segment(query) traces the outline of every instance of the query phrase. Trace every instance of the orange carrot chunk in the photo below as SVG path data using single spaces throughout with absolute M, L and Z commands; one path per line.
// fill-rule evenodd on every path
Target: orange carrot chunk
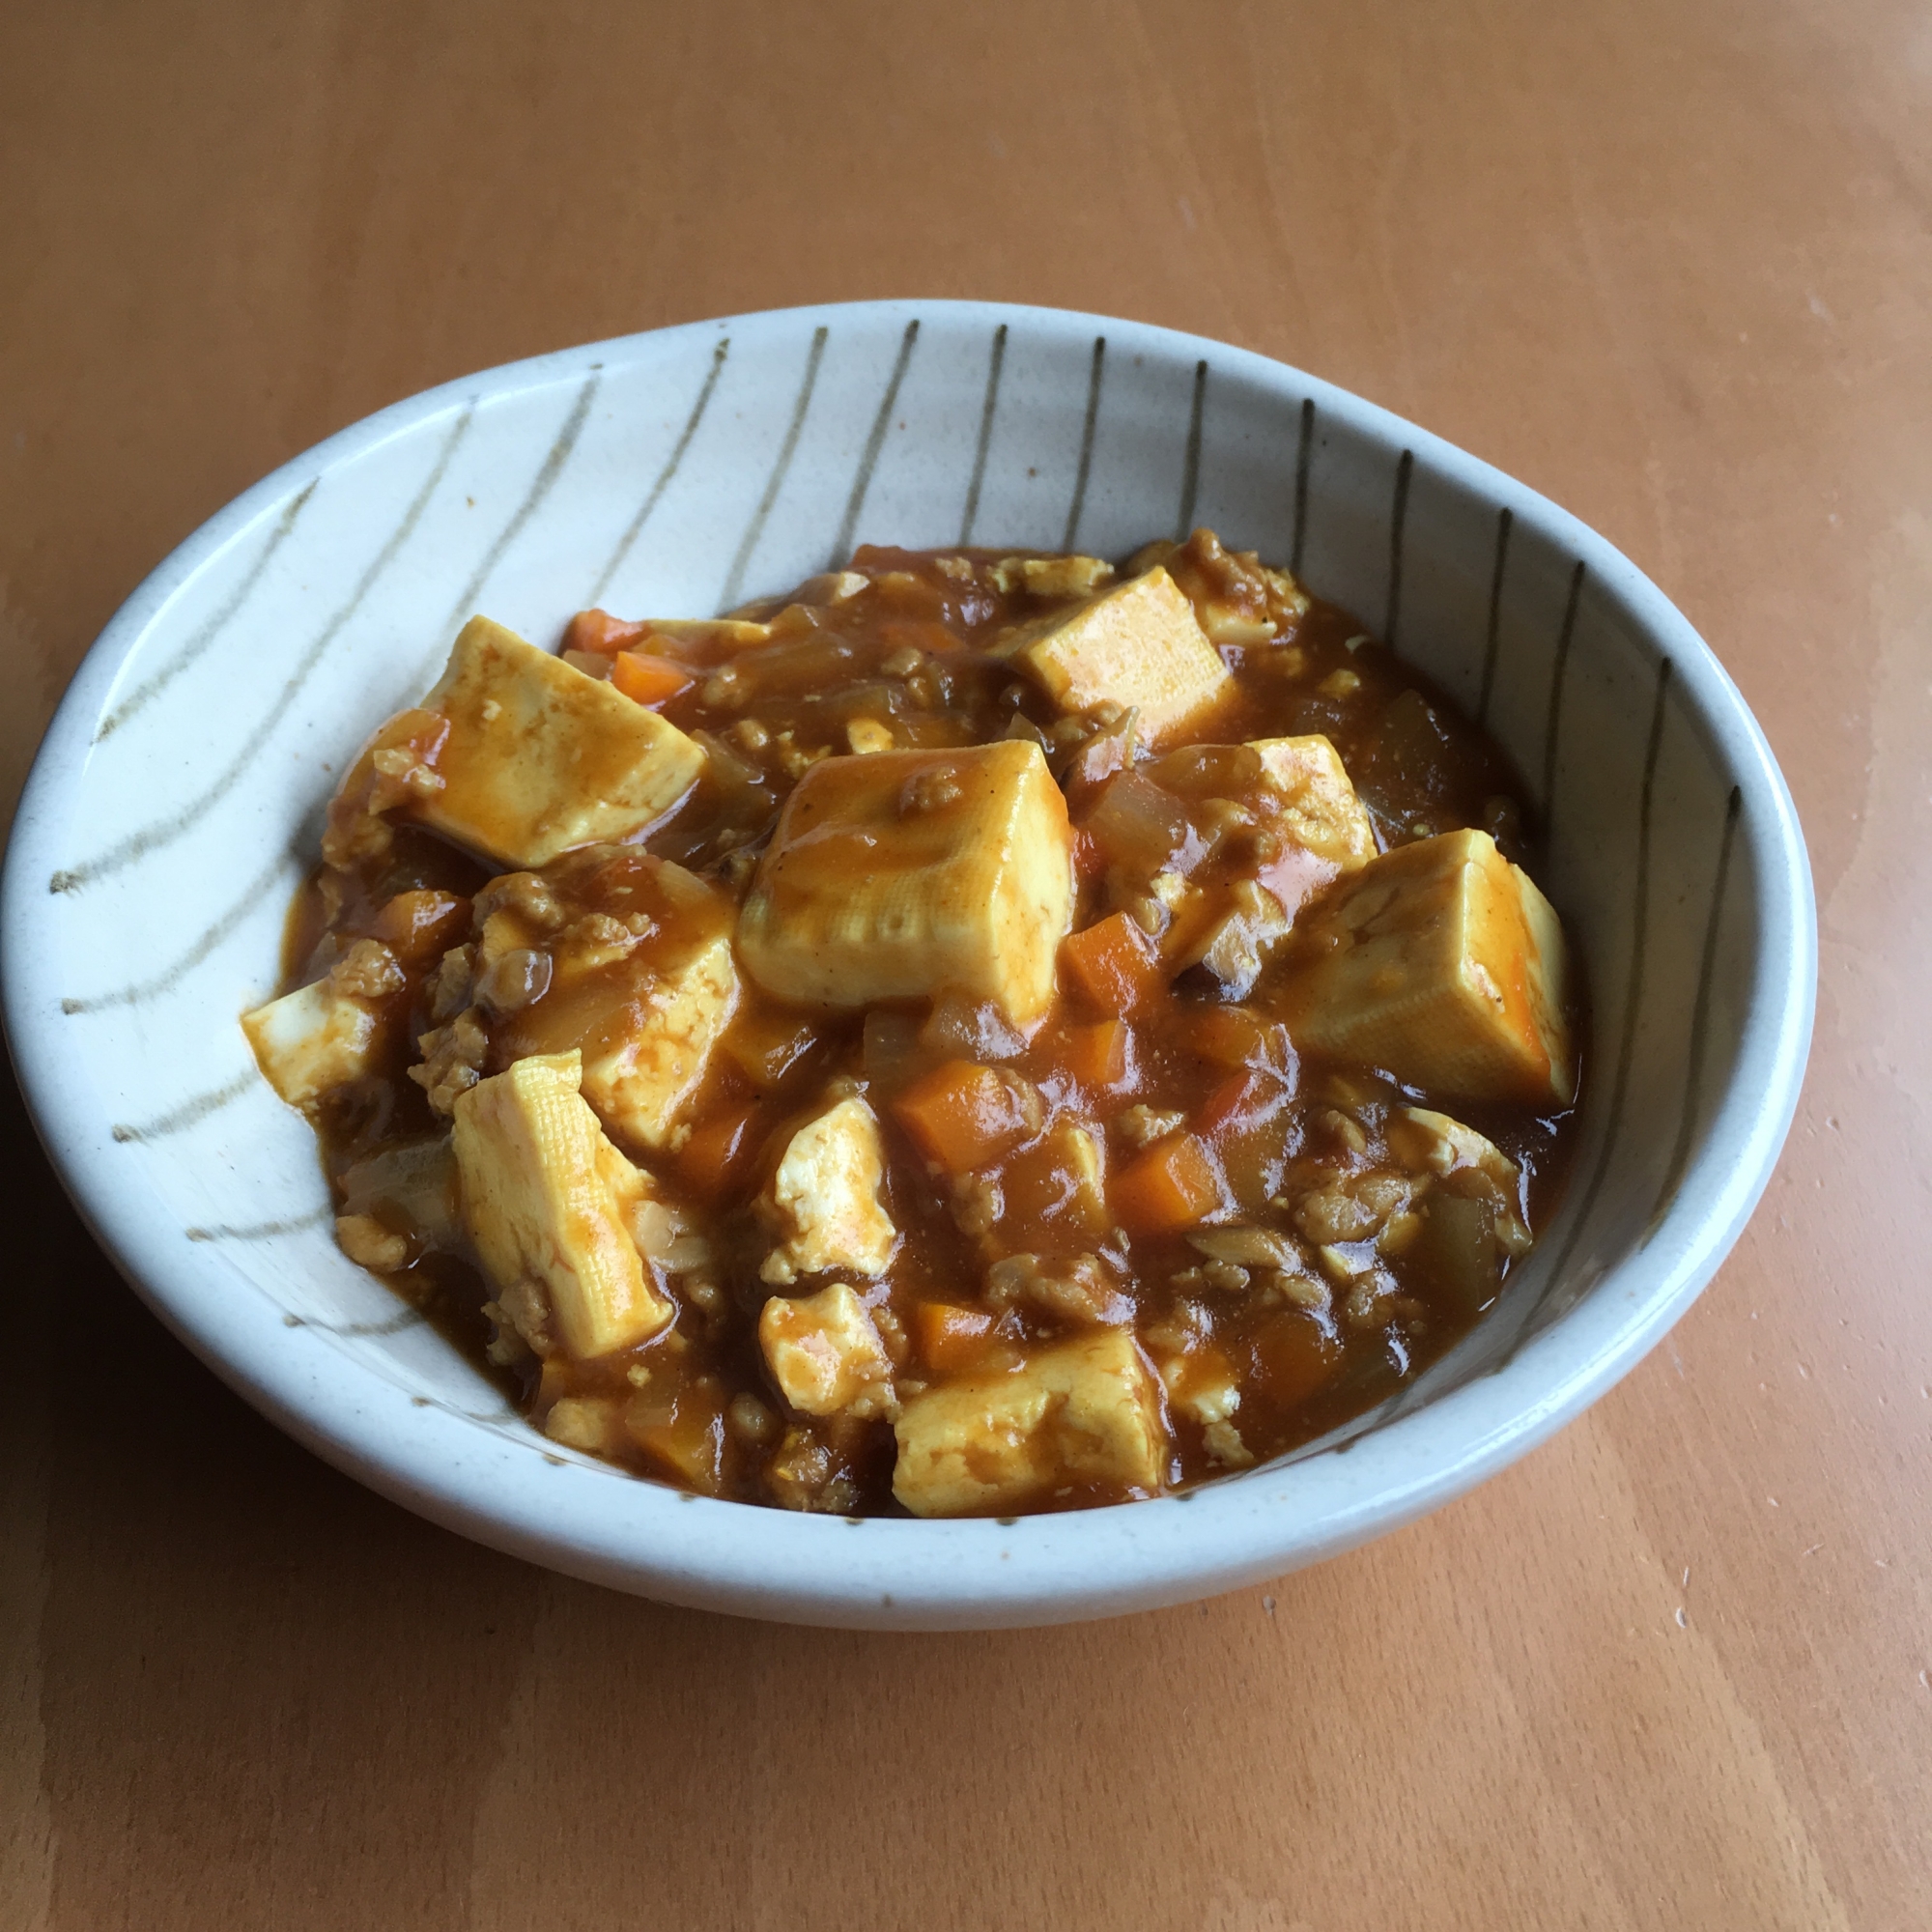
M 1276 1023 L 1264 1021 L 1241 1007 L 1210 1005 L 1199 1011 L 1190 1028 L 1191 1042 L 1199 1054 L 1215 1065 L 1230 1069 L 1280 1065 L 1290 1055 L 1285 1030 Z
M 919 1305 L 915 1319 L 921 1355 L 928 1371 L 936 1375 L 952 1374 L 973 1367 L 980 1356 L 993 1327 L 993 1316 L 983 1311 L 947 1303 L 929 1302 Z
M 1128 1012 L 1160 983 L 1159 962 L 1140 928 L 1125 913 L 1117 913 L 1063 941 L 1060 960 L 1073 987 L 1101 1011 L 1117 1017 Z
M 1105 1089 L 1124 1081 L 1129 1064 L 1130 1029 L 1124 1021 L 1115 1018 L 1094 1024 L 1070 1027 L 1066 1032 L 1064 1061 L 1067 1073 L 1084 1087 Z
M 682 668 L 664 658 L 624 648 L 615 654 L 610 681 L 627 696 L 647 707 L 660 704 L 689 687 L 695 680 Z
M 1163 1140 L 1120 1173 L 1108 1190 L 1111 1205 L 1130 1234 L 1148 1236 L 1176 1232 L 1196 1225 L 1221 1203 L 1220 1179 L 1202 1143 L 1191 1133 L 1177 1133 Z
M 950 1061 L 904 1091 L 892 1105 L 895 1114 L 928 1159 L 954 1175 L 978 1170 L 1029 1138 L 1036 1125 L 1027 1119 L 1020 1088 L 991 1068 L 962 1060 Z
M 645 635 L 647 626 L 640 621 L 618 619 L 598 608 L 578 612 L 572 619 L 563 641 L 562 650 L 612 655 Z
M 1201 1135 L 1210 1140 L 1231 1127 L 1264 1111 L 1269 1098 L 1281 1089 L 1281 1083 L 1255 1073 L 1241 1073 L 1233 1076 L 1213 1090 L 1196 1112 L 1193 1124 Z

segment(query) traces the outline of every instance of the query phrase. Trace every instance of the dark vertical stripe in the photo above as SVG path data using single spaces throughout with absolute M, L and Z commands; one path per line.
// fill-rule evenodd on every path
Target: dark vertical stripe
M 1547 714 L 1541 802 L 1546 838 L 1553 816 L 1553 798 L 1562 699 L 1585 566 L 1579 559 L 1574 568 L 1555 653 Z
M 1661 659 L 1641 777 L 1630 964 L 1604 1140 L 1570 1233 L 1550 1270 L 1543 1299 L 1557 1290 L 1590 1219 L 1615 1154 L 1626 1104 L 1643 999 L 1646 965 L 1655 783 L 1665 716 L 1665 702 L 1673 672 L 1672 661 Z M 1526 1317 L 1524 1337 L 1542 1304 Z
M 302 1324 L 346 1340 L 384 1337 L 404 1332 L 424 1323 L 427 1318 L 417 1308 L 405 1304 L 393 1314 L 380 1321 L 339 1322 L 309 1317 Z
M 1508 549 L 1513 524 L 1513 511 L 1505 506 L 1499 514 L 1488 616 L 1485 653 L 1477 709 L 1478 725 L 1487 725 L 1499 646 L 1500 612 Z
M 1192 530 L 1198 493 L 1206 393 L 1208 370 L 1208 362 L 1203 359 L 1197 362 L 1194 378 L 1189 426 L 1186 440 L 1180 499 L 1176 529 L 1176 543 L 1185 542 Z
M 451 609 L 443 628 L 448 630 L 475 614 L 474 603 L 498 563 L 543 503 L 567 464 L 579 440 L 601 380 L 601 369 L 593 369 L 583 384 L 567 417 L 552 444 L 518 507 L 484 554 Z
M 185 1130 L 221 1110 L 262 1081 L 260 1074 L 253 1065 L 217 1089 L 192 1096 L 150 1121 L 137 1124 L 116 1123 L 111 1130 L 113 1140 L 124 1144 L 149 1142 Z
M 316 489 L 319 479 L 311 479 L 287 504 L 260 553 L 226 602 L 200 626 L 169 660 L 131 691 L 101 722 L 95 734 L 96 744 L 107 738 L 206 653 L 246 603 Z
M 137 1005 L 176 987 L 193 968 L 199 965 L 257 909 L 284 872 L 300 869 L 301 862 L 294 853 L 283 852 L 252 879 L 227 910 L 201 934 L 181 956 L 159 973 L 108 993 L 62 1000 L 62 1011 L 71 1016 L 118 1007 Z
M 474 417 L 474 404 L 464 408 L 443 443 L 429 475 L 350 595 L 309 645 L 274 703 L 214 782 L 187 807 L 130 835 L 94 860 L 72 869 L 56 872 L 49 881 L 50 892 L 71 892 L 116 871 L 183 837 L 235 786 L 291 708 L 318 664 L 410 539 Z
M 1074 549 L 1088 487 L 1103 381 L 1105 337 L 1095 337 L 1093 349 L 1090 379 L 1075 484 L 1062 548 L 1069 552 Z
M 726 577 L 721 598 L 721 609 L 729 610 L 735 606 L 753 556 L 794 457 L 803 431 L 828 338 L 828 328 L 823 324 L 814 329 L 792 415 L 763 494 L 745 531 Z
M 1309 491 L 1316 412 L 1316 407 L 1312 398 L 1306 398 L 1301 405 L 1295 473 L 1293 523 L 1290 563 L 1291 574 L 1299 577 L 1302 567 L 1309 505 Z
M 1003 323 L 995 329 L 990 350 L 987 381 L 972 473 L 967 494 L 959 542 L 961 548 L 970 545 L 977 518 L 995 418 L 1009 326 Z
M 841 568 L 849 556 L 866 497 L 890 427 L 892 414 L 917 342 L 921 323 L 915 318 L 906 324 L 898 353 L 868 435 L 826 569 Z
M 702 419 L 724 364 L 730 345 L 728 337 L 721 340 L 714 349 L 712 360 L 693 408 L 670 453 L 658 473 L 648 493 L 589 592 L 588 603 L 593 607 L 599 604 L 606 590 L 641 532 L 677 471 Z
M 196 1242 L 214 1242 L 231 1241 L 253 1242 L 274 1238 L 323 1226 L 334 1218 L 333 1204 L 327 1204 L 298 1216 L 245 1224 L 218 1224 L 207 1227 L 190 1226 L 184 1231 L 187 1239 Z
M 1412 452 L 1405 448 L 1401 455 L 1396 471 L 1391 511 L 1389 574 L 1386 611 L 1381 640 L 1392 652 L 1397 646 L 1403 570 L 1406 519 L 1413 464 Z
M 1697 1119 L 1708 1042 L 1709 1020 L 1723 906 L 1736 834 L 1741 814 L 1741 790 L 1734 786 L 1729 793 L 1719 849 L 1690 1024 L 1683 1110 L 1671 1158 L 1660 1190 L 1652 1220 L 1653 1231 L 1674 1200 L 1689 1162 Z

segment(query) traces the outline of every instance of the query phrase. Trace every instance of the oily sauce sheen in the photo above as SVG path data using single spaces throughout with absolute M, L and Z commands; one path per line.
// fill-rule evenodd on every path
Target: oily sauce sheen
M 1521 783 L 1495 745 L 1349 616 L 1202 533 L 1122 563 L 1117 581 L 1164 559 L 1233 678 L 1209 718 L 1149 748 L 1110 703 L 1072 714 L 998 646 L 1094 586 L 999 553 L 861 549 L 845 572 L 733 613 L 761 631 L 638 626 L 583 612 L 563 639 L 567 663 L 611 682 L 704 747 L 696 789 L 639 838 L 576 850 L 510 879 L 389 804 L 386 838 L 341 836 L 292 909 L 285 986 L 298 989 L 384 950 L 361 995 L 380 1024 L 364 1068 L 309 1104 L 351 1252 L 506 1383 L 539 1428 L 645 1476 L 720 1497 L 850 1514 L 896 1514 L 894 1422 L 884 1412 L 807 1414 L 783 1399 L 758 1336 L 765 1303 L 847 1279 L 869 1314 L 901 1404 L 954 1381 L 1000 1377 L 1058 1342 L 1124 1328 L 1157 1379 L 1164 1462 L 1153 1484 L 1075 1473 L 1024 1501 L 1033 1510 L 1115 1501 L 1251 1465 L 1320 1435 L 1402 1387 L 1469 1329 L 1553 1209 L 1570 1153 L 1575 1107 L 1406 1088 L 1387 1068 L 1322 1056 L 1298 1035 L 1295 947 L 1345 887 L 1274 834 L 1247 744 L 1320 734 L 1335 748 L 1384 852 L 1471 827 L 1533 872 Z M 841 1010 L 776 998 L 744 973 L 735 1016 L 662 1147 L 615 1141 L 648 1178 L 678 1265 L 658 1274 L 674 1318 L 649 1340 L 590 1360 L 520 1347 L 505 1327 L 449 1194 L 449 1106 L 463 1085 L 578 1040 L 611 1004 L 626 944 L 697 946 L 746 899 L 784 802 L 807 771 L 889 745 L 899 754 L 1016 739 L 1039 746 L 1072 822 L 1075 937 L 1122 913 L 1159 964 L 1123 991 L 1096 951 L 1083 979 L 1063 951 L 1053 1004 L 1029 1029 L 985 1001 L 945 991 Z M 773 1282 L 772 1176 L 790 1133 L 843 1095 L 876 1116 L 885 1163 L 878 1200 L 897 1239 L 887 1270 Z M 1180 926 L 1217 917 L 1239 883 L 1260 880 L 1293 910 L 1293 932 L 1268 931 L 1234 969 L 1188 963 Z M 1471 1169 L 1431 1183 L 1403 1107 L 1439 1108 L 1514 1164 L 1501 1191 Z M 454 1041 L 441 962 L 475 940 L 491 911 L 525 921 L 531 940 L 497 960 Z M 1457 1187 L 1515 1238 L 1458 1248 Z M 904 813 L 952 810 L 943 766 L 923 790 L 909 780 Z M 665 894 L 666 860 L 713 887 L 709 901 Z M 384 731 L 433 765 L 435 737 L 414 724 Z M 864 841 L 838 858 L 864 873 Z M 1572 1037 L 1581 974 L 1571 962 Z

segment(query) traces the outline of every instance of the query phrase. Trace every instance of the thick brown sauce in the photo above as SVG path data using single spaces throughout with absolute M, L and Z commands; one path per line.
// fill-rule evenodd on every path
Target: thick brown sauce
M 921 1156 L 893 1112 L 895 1095 L 943 1060 L 976 1056 L 976 1015 L 947 1001 L 838 1016 L 785 1008 L 746 982 L 742 1011 L 689 1118 L 696 1131 L 685 1152 L 643 1157 L 667 1196 L 697 1219 L 715 1251 L 702 1280 L 671 1282 L 679 1313 L 668 1334 L 602 1360 L 495 1370 L 539 1422 L 561 1395 L 606 1392 L 629 1405 L 611 1456 L 642 1474 L 741 1500 L 895 1515 L 891 1425 L 786 1416 L 755 1341 L 767 1238 L 750 1208 L 782 1136 L 839 1075 L 857 1082 L 882 1122 L 889 1158 L 886 1206 L 904 1237 L 877 1314 L 903 1380 L 946 1374 L 923 1357 L 922 1303 L 980 1307 L 987 1253 L 1091 1249 L 1106 1233 L 1057 1223 L 1065 1186 L 1036 1147 L 1007 1157 L 993 1173 L 1006 1211 L 985 1242 L 961 1232 L 961 1202 Z M 929 554 L 866 549 L 853 559 L 871 587 L 835 606 L 775 598 L 745 612 L 774 623 L 773 641 L 745 651 L 685 645 L 693 682 L 656 708 L 712 752 L 708 775 L 685 805 L 639 844 L 743 893 L 753 857 L 793 781 L 816 755 L 846 753 L 853 719 L 889 720 L 900 746 L 961 746 L 1056 723 L 1052 703 L 984 646 L 1053 604 L 993 586 L 985 552 Z M 1196 972 L 1130 1014 L 1130 1070 L 1102 1091 L 1074 1074 L 1098 1015 L 1065 993 L 1033 1041 L 1002 1061 L 1103 1135 L 1134 1105 L 1180 1114 L 1212 1151 L 1242 1221 L 1293 1228 L 1278 1201 L 1320 1184 L 1345 1155 L 1331 1133 L 1336 1110 L 1366 1122 L 1373 1157 L 1378 1107 L 1407 1094 L 1375 1071 L 1296 1056 L 1268 1017 L 1268 978 L 1240 1008 L 1221 1005 Z M 1347 612 L 1321 602 L 1265 645 L 1221 647 L 1236 683 L 1204 742 L 1324 733 L 1339 752 L 1384 844 L 1476 825 L 1530 868 L 1522 784 L 1496 746 Z M 1388 1263 L 1400 1291 L 1355 1321 L 1339 1290 L 1327 1311 L 1203 1286 L 1200 1254 L 1179 1234 L 1131 1241 L 1135 1331 L 1151 1354 L 1219 1353 L 1241 1386 L 1240 1439 L 1260 1461 L 1318 1436 L 1403 1386 L 1451 1346 L 1482 1312 L 1413 1260 Z M 291 911 L 286 986 L 320 978 L 356 937 L 384 932 L 377 914 L 400 892 L 476 893 L 492 870 L 422 830 L 402 825 L 389 851 L 351 872 L 312 877 Z M 391 1051 L 374 1074 L 327 1098 L 317 1120 L 325 1163 L 339 1201 L 358 1162 L 446 1129 L 406 1071 L 430 1022 L 425 982 L 443 948 L 469 936 L 467 921 L 429 937 L 391 1005 Z M 1547 1225 L 1568 1172 L 1574 1116 L 1460 1102 L 1444 1109 L 1487 1136 L 1522 1170 L 1520 1212 L 1533 1232 Z M 434 1251 L 385 1278 L 486 1368 L 488 1287 L 469 1261 Z M 1082 827 L 1092 804 L 1074 793 L 1079 931 L 1121 902 L 1117 857 Z M 1217 1473 L 1199 1424 L 1175 1410 L 1169 1482 L 1180 1486 Z M 545 1001 L 493 1029 L 488 1073 L 544 1043 Z M 1025 1306 L 1005 1308 L 993 1350 L 1066 1331 Z M 1114 1500 L 1113 1494 L 1061 1492 L 1049 1508 Z M 1133 1156 L 1111 1139 L 1109 1174 Z

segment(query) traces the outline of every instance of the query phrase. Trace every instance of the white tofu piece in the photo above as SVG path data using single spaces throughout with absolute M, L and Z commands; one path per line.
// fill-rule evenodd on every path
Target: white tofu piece
M 1156 1493 L 1164 1486 L 1169 1446 L 1158 1383 L 1127 1330 L 1111 1328 L 1037 1350 L 1013 1373 L 979 1377 L 930 1389 L 907 1402 L 898 1420 L 894 1493 L 915 1516 L 933 1517 L 997 1513 L 1046 1500 L 1062 1490 L 1123 1496 Z
M 1232 1366 L 1223 1351 L 1211 1348 L 1170 1356 L 1159 1365 L 1171 1413 L 1180 1413 L 1199 1423 L 1209 1461 L 1228 1468 L 1249 1467 L 1255 1460 L 1232 1420 L 1241 1406 L 1241 1394 Z
M 677 1140 L 680 1117 L 701 1085 L 712 1054 L 737 1008 L 740 988 L 729 937 L 720 933 L 694 952 L 658 970 L 649 959 L 639 959 L 623 1031 L 601 1049 L 585 1045 L 582 1093 L 604 1122 L 623 1139 L 646 1149 L 661 1151 Z
M 1302 849 L 1328 863 L 1332 878 L 1358 871 L 1378 855 L 1373 824 L 1332 743 L 1324 735 L 1312 735 L 1251 741 L 1251 747 L 1261 757 L 1271 787 L 1284 799 L 1283 812 L 1272 822 Z
M 600 944 L 582 923 L 535 940 L 551 952 L 554 967 L 544 999 L 503 1022 L 502 1040 L 511 1055 L 582 1052 L 582 1093 L 609 1131 L 629 1147 L 656 1152 L 681 1143 L 684 1115 L 702 1085 L 714 1052 L 740 1005 L 741 986 L 730 936 L 733 909 L 725 895 L 677 866 L 641 855 L 627 855 L 628 895 L 609 902 L 649 923 L 642 936 L 629 933 L 607 913 L 600 923 L 611 935 Z M 518 947 L 533 940 L 512 913 L 497 912 L 486 922 L 480 954 L 487 967 L 495 946 Z
M 1567 1013 L 1565 946 L 1557 916 L 1526 874 L 1504 859 L 1488 834 L 1464 830 L 1402 846 L 1375 860 L 1296 926 L 1280 1011 L 1299 1048 L 1375 1066 L 1431 1094 L 1568 1106 L 1576 1094 L 1576 1071 Z
M 1107 700 L 1139 711 L 1138 729 L 1143 742 L 1154 747 L 1211 709 L 1231 690 L 1231 673 L 1199 623 L 1191 603 L 1164 567 L 1156 566 L 1067 611 L 1057 612 L 1003 640 L 996 649 L 1031 673 L 1065 714 L 1087 713 Z
M 760 1279 L 775 1286 L 788 1285 L 800 1276 L 837 1268 L 874 1278 L 887 1272 L 899 1237 L 880 1200 L 884 1157 L 877 1118 L 865 1100 L 851 1096 L 837 1103 L 793 1133 L 761 1204 L 766 1217 L 781 1232 L 781 1241 L 760 1265 Z
M 416 817 L 436 830 L 509 867 L 537 867 L 578 844 L 624 838 L 662 816 L 691 789 L 706 761 L 702 748 L 658 715 L 486 618 L 474 617 L 459 633 L 443 676 L 423 701 L 423 708 L 447 720 L 449 729 L 434 762 L 443 784 L 412 809 Z
M 365 1073 L 377 1049 L 382 1026 L 375 1007 L 366 1000 L 340 993 L 326 979 L 276 999 L 245 1014 L 241 1022 L 262 1073 L 284 1101 L 305 1111 L 327 1093 Z
M 560 1350 L 579 1359 L 594 1358 L 643 1341 L 668 1324 L 674 1311 L 644 1265 L 629 1223 L 651 1194 L 648 1179 L 611 1144 L 580 1092 L 581 1056 L 571 1053 L 525 1058 L 461 1094 L 455 1104 L 453 1142 L 461 1180 L 464 1224 L 506 1318 L 540 1357 Z
M 774 1295 L 763 1305 L 758 1323 L 759 1340 L 768 1368 L 786 1402 L 803 1413 L 820 1417 L 842 1411 L 857 1419 L 895 1419 L 899 1412 L 891 1363 L 869 1313 L 849 1284 L 838 1281 L 811 1295 L 796 1299 Z
M 1064 799 L 1037 744 L 1012 740 L 960 750 L 890 752 L 823 760 L 807 771 L 787 799 L 740 917 L 737 949 L 752 980 L 783 999 L 847 1009 L 951 990 L 997 1002 L 1015 1024 L 1025 1027 L 1044 1014 L 1054 999 L 1056 949 L 1069 927 L 1073 905 L 1072 839 Z

